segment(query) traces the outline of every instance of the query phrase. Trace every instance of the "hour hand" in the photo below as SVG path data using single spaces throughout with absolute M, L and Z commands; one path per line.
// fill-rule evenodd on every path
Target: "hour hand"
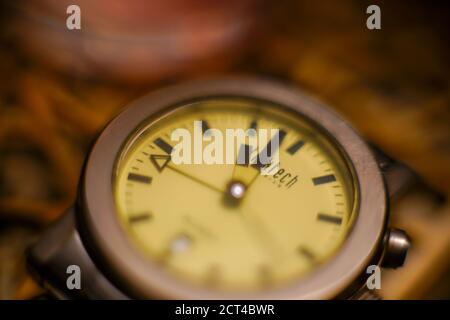
M 260 169 L 256 166 L 252 164 L 256 156 L 257 150 L 252 148 L 252 146 L 246 144 L 242 144 L 239 149 L 235 165 L 233 169 L 233 172 L 231 181 L 240 182 L 245 186 L 249 186 L 253 181 L 260 173 Z
M 250 145 L 242 144 L 239 149 L 235 164 L 233 168 L 233 171 L 231 179 L 227 186 L 225 195 L 224 196 L 224 204 L 230 207 L 235 207 L 239 205 L 243 199 L 249 186 L 250 186 L 260 173 L 260 169 L 256 166 L 252 166 L 253 161 L 251 161 L 252 157 L 257 158 L 256 151 L 255 149 L 254 151 Z
M 285 130 L 280 130 L 276 137 L 272 137 L 271 141 L 269 141 L 263 150 L 258 154 L 257 149 L 250 145 L 242 144 L 240 147 L 236 161 L 236 164 L 233 170 L 232 181 L 238 181 L 249 187 L 261 173 L 261 171 L 269 169 L 269 167 L 273 167 L 274 164 L 272 163 L 274 154 L 278 152 L 279 146 L 282 142 L 286 134 Z

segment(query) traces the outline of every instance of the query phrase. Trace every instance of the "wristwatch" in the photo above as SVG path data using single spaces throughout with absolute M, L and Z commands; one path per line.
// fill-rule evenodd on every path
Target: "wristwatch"
M 39 283 L 58 298 L 115 299 L 316 299 L 373 298 L 366 285 L 368 266 L 400 267 L 404 262 L 410 242 L 406 232 L 388 227 L 389 201 L 412 181 L 413 173 L 404 166 L 390 159 L 364 141 L 350 125 L 328 107 L 293 87 L 263 79 L 231 78 L 198 80 L 153 92 L 130 105 L 106 126 L 93 145 L 82 172 L 77 201 L 28 250 L 28 264 Z M 74 270 L 78 271 L 80 286 L 69 286 Z M 263 151 L 268 155 L 269 162 L 261 162 Z M 261 144 L 265 133 L 268 143 Z

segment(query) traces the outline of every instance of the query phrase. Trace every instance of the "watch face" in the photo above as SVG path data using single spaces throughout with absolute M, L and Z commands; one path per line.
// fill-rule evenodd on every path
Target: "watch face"
M 115 161 L 112 187 L 117 219 L 133 247 L 150 262 L 154 263 L 170 277 L 189 286 L 229 292 L 252 292 L 284 287 L 300 281 L 325 265 L 340 251 L 352 227 L 358 205 L 358 188 L 351 164 L 333 138 L 317 123 L 286 107 L 270 101 L 232 97 L 213 97 L 182 103 L 150 117 L 130 133 Z M 272 154 L 277 160 L 263 166 L 257 161 L 261 148 L 259 139 L 251 140 L 251 136 L 265 130 L 269 138 L 278 137 L 278 145 Z M 246 144 L 229 143 L 226 132 L 231 129 L 250 129 Z M 195 161 L 194 153 L 199 151 L 204 156 L 207 148 L 217 147 L 211 153 L 217 161 Z M 173 135 L 178 129 L 190 135 L 189 144 L 181 144 Z M 197 163 L 178 163 L 172 157 L 183 147 L 184 156 Z M 243 150 L 247 150 L 249 161 L 237 164 L 238 154 Z M 234 151 L 232 163 L 226 161 L 226 154 Z

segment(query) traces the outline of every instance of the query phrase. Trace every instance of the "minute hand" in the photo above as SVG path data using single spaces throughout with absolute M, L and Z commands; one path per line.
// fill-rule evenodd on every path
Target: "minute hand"
M 220 193 L 224 193 L 224 191 L 217 187 L 189 174 L 185 172 L 178 169 L 171 165 L 169 165 L 165 166 L 173 171 L 178 173 L 200 184 L 210 189 L 211 189 Z

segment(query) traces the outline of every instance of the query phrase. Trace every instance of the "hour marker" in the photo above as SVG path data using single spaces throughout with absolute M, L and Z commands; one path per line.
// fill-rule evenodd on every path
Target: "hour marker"
M 134 173 L 129 173 L 127 179 L 131 181 L 139 182 L 141 183 L 150 184 L 152 180 L 152 177 L 138 174 Z
M 152 217 L 151 213 L 147 212 L 143 212 L 145 213 L 142 213 L 130 216 L 129 218 L 129 222 L 132 223 L 147 221 L 151 219 Z
M 260 279 L 261 283 L 263 286 L 267 286 L 271 284 L 273 279 L 273 276 L 272 271 L 269 266 L 265 265 L 260 265 L 257 270 L 259 279 Z
M 259 169 L 266 166 L 267 165 L 271 163 L 262 163 L 261 158 L 265 157 L 270 158 L 267 160 L 271 160 L 272 155 L 273 155 L 282 143 L 287 133 L 283 130 L 279 130 L 278 133 L 278 144 L 274 144 L 274 148 L 272 151 L 272 144 L 273 144 L 272 140 L 275 139 L 275 136 L 269 141 L 262 151 L 258 154 L 257 159 L 257 163 L 253 165 L 253 167 Z
M 207 121 L 203 120 L 201 120 L 201 125 L 202 133 L 205 134 L 205 132 L 209 129 L 209 125 L 208 125 Z
M 303 140 L 299 140 L 290 146 L 286 151 L 291 155 L 293 155 L 304 146 L 305 142 Z
M 317 220 L 321 221 L 326 222 L 337 224 L 342 224 L 342 219 L 343 218 L 321 213 L 320 212 L 317 216 Z
M 258 121 L 254 120 L 250 123 L 250 125 L 249 129 L 253 129 L 247 132 L 251 133 L 248 135 L 252 136 L 256 135 L 256 131 L 255 131 L 257 127 L 257 122 Z
M 329 175 L 327 175 L 313 178 L 312 180 L 314 185 L 319 185 L 328 183 L 336 181 L 336 179 L 335 175 L 331 174 Z
M 314 253 L 309 249 L 304 246 L 299 246 L 297 249 L 298 253 L 302 255 L 304 257 L 313 262 L 316 260 L 316 257 Z
M 161 138 L 157 138 L 154 142 L 156 145 L 168 154 L 170 155 L 172 153 L 172 149 L 173 149 L 171 145 L 170 145 L 162 139 Z
M 158 171 L 158 172 L 162 172 L 163 170 L 167 165 L 170 162 L 171 158 L 169 155 L 155 155 L 153 154 L 149 156 L 152 163 Z
M 213 264 L 209 266 L 205 272 L 205 281 L 208 286 L 216 286 L 220 282 L 221 272 L 220 266 L 217 264 Z

